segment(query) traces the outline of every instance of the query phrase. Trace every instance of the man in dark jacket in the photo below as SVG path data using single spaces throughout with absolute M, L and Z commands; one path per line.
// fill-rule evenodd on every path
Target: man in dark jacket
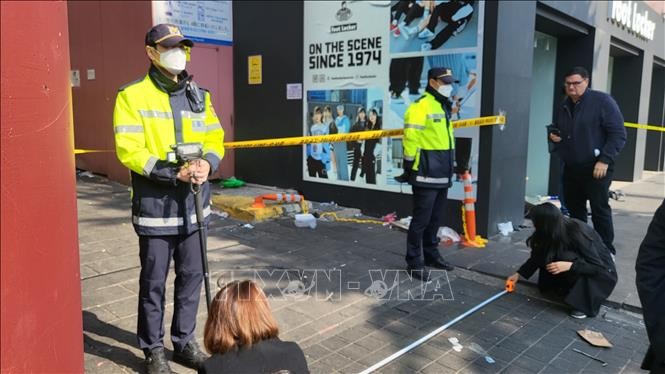
M 587 222 L 586 201 L 590 203 L 593 226 L 612 253 L 617 254 L 613 244 L 614 235 L 611 208 L 609 204 L 609 187 L 612 180 L 614 160 L 625 144 L 626 136 L 623 117 L 614 99 L 607 94 L 589 89 L 589 76 L 587 70 L 581 67 L 575 67 L 565 75 L 565 88 L 567 97 L 556 112 L 554 126 L 548 138 L 554 143 L 553 152 L 557 153 L 564 163 L 563 178 L 563 193 L 566 198 L 566 205 L 572 217 Z
M 653 373 L 665 373 L 665 317 L 665 263 L 665 199 L 656 212 L 648 228 L 647 234 L 640 246 L 636 262 L 636 283 L 638 292 L 643 308 L 643 314 L 649 340 L 650 346 L 642 364 L 642 369 L 649 370 Z

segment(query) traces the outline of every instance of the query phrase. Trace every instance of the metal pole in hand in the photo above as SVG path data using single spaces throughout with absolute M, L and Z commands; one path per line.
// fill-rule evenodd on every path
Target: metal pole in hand
M 202 265 L 207 308 L 208 312 L 210 310 L 211 300 L 211 295 L 209 279 L 209 274 L 207 256 L 207 249 L 205 231 L 205 223 L 204 219 L 200 185 L 190 182 L 191 191 L 194 193 L 195 201 L 195 207 L 198 227 L 198 231 L 200 244 Z

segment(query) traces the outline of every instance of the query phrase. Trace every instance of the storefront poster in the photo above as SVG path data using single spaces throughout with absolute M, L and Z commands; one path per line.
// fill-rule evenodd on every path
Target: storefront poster
M 383 129 L 402 129 L 405 109 L 421 96 L 427 85 L 426 73 L 432 66 L 443 66 L 451 68 L 457 82 L 452 93 L 456 104 L 452 119 L 464 119 L 478 117 L 480 112 L 482 30 L 483 2 L 466 1 L 337 1 L 304 2 L 304 78 L 303 132 L 306 136 Z M 309 181 L 388 191 L 410 193 L 410 187 L 396 182 L 393 177 L 402 173 L 402 138 L 384 138 L 357 142 L 344 142 L 308 145 L 303 147 L 303 179 Z M 458 142 L 471 143 L 471 170 L 477 172 L 478 150 L 478 128 L 467 128 L 454 131 Z M 463 198 L 462 182 L 456 180 L 448 195 L 455 199 Z
M 233 40 L 232 33 L 232 1 L 152 1 L 152 8 L 153 24 L 169 23 L 177 25 L 181 30 L 183 34 L 195 42 L 225 45 L 231 45 Z

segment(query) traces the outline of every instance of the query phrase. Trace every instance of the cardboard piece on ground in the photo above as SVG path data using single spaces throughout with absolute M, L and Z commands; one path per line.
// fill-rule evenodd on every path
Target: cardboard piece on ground
M 594 346 L 600 347 L 604 347 L 608 348 L 613 346 L 603 335 L 602 333 L 585 329 L 586 330 L 578 330 L 577 332 L 583 339 L 589 343 Z

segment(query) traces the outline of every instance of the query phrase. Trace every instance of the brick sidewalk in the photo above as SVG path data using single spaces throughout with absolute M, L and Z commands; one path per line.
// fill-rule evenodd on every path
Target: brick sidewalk
M 284 219 L 258 224 L 252 229 L 243 228 L 239 221 L 216 219 L 211 226 L 208 247 L 212 283 L 220 276 L 227 280 L 257 273 L 268 294 L 276 297 L 270 301 L 280 326 L 282 340 L 296 340 L 305 351 L 310 368 L 315 373 L 358 372 L 395 352 L 501 290 L 502 280 L 462 269 L 437 273 L 437 281 L 426 285 L 426 296 L 440 295 L 433 300 L 415 300 L 422 290 L 422 283 L 407 278 L 404 272 L 387 272 L 382 279 L 378 270 L 402 269 L 405 234 L 382 226 L 328 222 L 321 222 L 315 230 L 295 228 L 291 219 Z M 646 349 L 646 334 L 640 318 L 627 312 L 605 308 L 597 318 L 579 321 L 569 318 L 561 306 L 542 300 L 532 288 L 523 285 L 516 293 L 504 296 L 381 370 L 387 373 L 507 372 L 639 372 L 639 363 Z M 136 346 L 135 334 L 139 267 L 137 239 L 130 222 L 129 195 L 126 188 L 98 178 L 82 178 L 78 182 L 79 227 L 86 371 L 91 373 L 142 372 L 142 353 Z M 574 331 L 585 327 L 602 332 L 615 346 L 608 350 L 594 348 L 579 339 Z M 278 297 L 292 282 L 303 287 L 315 286 L 300 297 Z M 379 278 L 394 289 L 375 289 L 383 298 L 366 294 Z M 607 368 L 575 352 L 571 348 L 578 348 L 608 362 Z M 167 332 L 173 308 L 172 285 L 167 290 Z M 197 336 L 200 342 L 206 313 L 200 312 Z M 464 348 L 458 353 L 448 339 L 455 336 Z M 173 363 L 172 368 L 180 373 L 194 372 Z M 495 361 L 492 365 L 480 353 L 484 350 Z M 164 344 L 171 349 L 168 332 Z M 206 310 L 203 296 L 200 311 Z M 329 273 L 313 272 L 317 268 Z

